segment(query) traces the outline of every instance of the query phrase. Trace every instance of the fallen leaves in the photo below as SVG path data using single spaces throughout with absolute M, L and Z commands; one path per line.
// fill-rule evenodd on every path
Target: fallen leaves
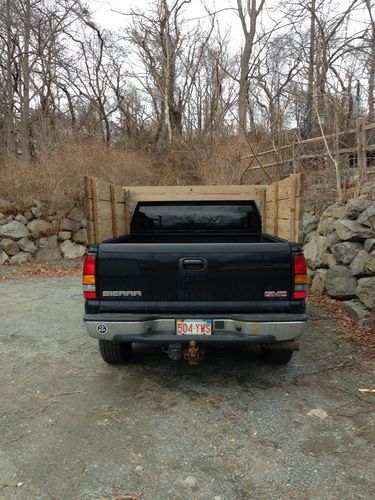
M 311 318 L 316 320 L 327 319 L 334 320 L 338 328 L 346 339 L 365 347 L 374 354 L 375 344 L 375 332 L 370 328 L 361 324 L 353 319 L 340 301 L 332 299 L 326 296 L 310 294 L 308 300 L 308 304 L 319 309 L 319 318 L 315 313 Z
M 80 276 L 82 273 L 82 259 L 74 260 L 74 263 L 65 264 L 51 263 L 45 263 L 41 264 L 33 263 L 27 263 L 17 267 L 12 270 L 4 276 L 0 276 L 0 280 L 4 281 L 15 278 L 20 279 L 47 277 L 69 277 Z
M 328 413 L 324 410 L 317 408 L 319 409 L 314 409 L 310 410 L 307 414 L 307 416 L 317 417 L 321 419 L 324 419 L 328 417 Z

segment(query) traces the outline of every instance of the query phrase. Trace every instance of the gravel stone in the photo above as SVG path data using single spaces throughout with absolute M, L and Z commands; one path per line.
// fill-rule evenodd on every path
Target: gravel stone
M 7 237 L 16 240 L 18 240 L 28 235 L 28 230 L 26 226 L 20 222 L 14 220 L 0 227 L 0 237 Z

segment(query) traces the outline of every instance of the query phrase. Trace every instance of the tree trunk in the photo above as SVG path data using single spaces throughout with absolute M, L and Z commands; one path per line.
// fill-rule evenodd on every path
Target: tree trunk
M 21 133 L 22 155 L 25 165 L 29 165 L 30 157 L 30 75 L 29 60 L 30 40 L 31 18 L 31 0 L 25 0 L 24 38 L 22 64 L 22 75 L 23 83 L 22 88 L 21 111 Z

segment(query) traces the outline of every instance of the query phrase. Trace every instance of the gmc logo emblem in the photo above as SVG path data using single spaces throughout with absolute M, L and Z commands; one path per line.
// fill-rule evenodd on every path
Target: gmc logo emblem
M 103 291 L 102 294 L 103 297 L 141 297 L 142 295 L 142 291 L 135 291 L 131 290 L 123 291 L 118 290 L 120 291 L 115 290 L 117 291 Z

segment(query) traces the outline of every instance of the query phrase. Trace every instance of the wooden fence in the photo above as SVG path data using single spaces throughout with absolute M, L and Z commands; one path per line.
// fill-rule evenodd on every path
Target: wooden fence
M 138 186 L 122 187 L 105 182 L 92 177 L 85 177 L 85 187 L 88 242 L 94 243 L 129 233 L 131 207 L 138 201 L 170 201 L 257 200 L 261 205 L 262 225 L 263 231 L 293 241 L 301 241 L 301 229 L 303 198 L 303 174 L 296 174 L 270 185 L 241 185 L 187 186 Z
M 305 171 L 304 167 L 313 160 L 330 158 L 336 160 L 340 166 L 342 180 L 344 181 L 354 176 L 362 181 L 375 176 L 375 123 L 366 124 L 365 117 L 359 117 L 356 124 L 356 128 L 342 131 L 324 136 L 315 137 L 305 140 L 297 140 L 292 143 L 252 154 L 241 156 L 238 160 L 250 160 L 250 165 L 246 171 L 260 170 L 272 168 L 281 168 L 281 177 L 293 173 Z

